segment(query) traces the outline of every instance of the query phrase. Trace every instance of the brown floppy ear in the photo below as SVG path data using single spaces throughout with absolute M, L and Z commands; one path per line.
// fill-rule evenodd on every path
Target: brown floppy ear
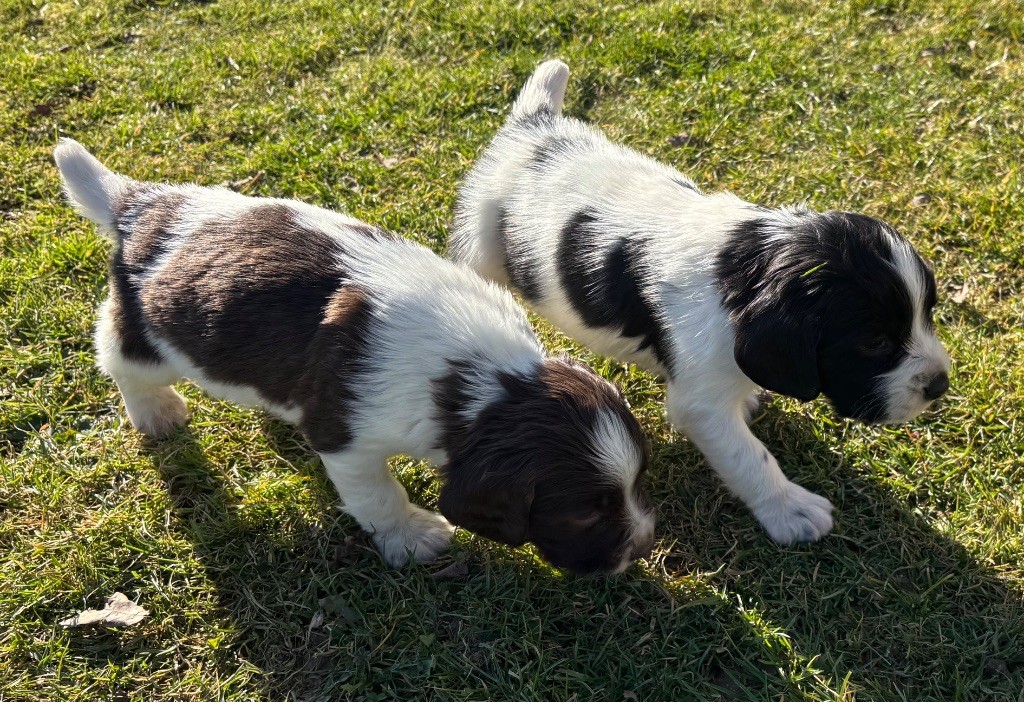
M 486 467 L 482 466 L 473 467 L 450 465 L 447 472 L 448 478 L 440 493 L 439 509 L 448 521 L 481 536 L 512 546 L 519 546 L 529 540 L 530 511 L 534 495 L 534 485 L 514 478 L 510 480 L 499 480 L 488 477 Z

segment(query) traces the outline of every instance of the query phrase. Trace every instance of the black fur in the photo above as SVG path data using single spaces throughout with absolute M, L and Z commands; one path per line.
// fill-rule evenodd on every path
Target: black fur
M 614 328 L 624 336 L 638 339 L 637 350 L 651 349 L 659 363 L 671 372 L 671 356 L 669 336 L 651 301 L 642 288 L 643 265 L 646 244 L 642 238 L 621 239 L 608 250 L 597 266 L 593 256 L 594 240 L 593 232 L 601 225 L 597 215 L 589 210 L 581 210 L 563 226 L 557 254 L 557 264 L 562 286 L 574 308 L 589 327 Z
M 735 326 L 735 360 L 746 375 L 765 388 L 806 401 L 824 392 L 842 415 L 868 421 L 882 420 L 885 408 L 878 393 L 877 378 L 897 366 L 906 356 L 905 345 L 911 333 L 914 311 L 907 286 L 892 264 L 893 254 L 889 237 L 900 236 L 881 222 L 860 214 L 834 212 L 804 214 L 786 239 L 772 241 L 771 235 L 779 230 L 769 219 L 756 219 L 737 226 L 718 255 L 715 272 L 725 305 Z M 924 263 L 917 259 L 929 291 L 930 304 L 934 303 L 934 279 Z
M 510 224 L 508 214 L 505 208 L 499 205 L 496 214 L 497 229 L 496 236 L 504 253 L 503 261 L 505 270 L 511 284 L 526 299 L 531 302 L 538 302 L 541 298 L 541 287 L 539 278 L 536 272 L 538 265 L 527 248 L 517 244 L 509 235 Z
M 614 571 L 625 556 L 642 557 L 645 553 L 631 551 L 627 517 L 620 486 L 593 480 L 600 469 L 595 460 L 592 438 L 599 411 L 616 411 L 640 449 L 645 471 L 648 458 L 645 437 L 617 391 L 580 365 L 563 359 L 547 359 L 531 375 L 497 374 L 497 379 L 506 395 L 471 417 L 465 414 L 476 384 L 471 376 L 481 364 L 454 360 L 446 377 L 435 380 L 434 398 L 443 432 L 439 446 L 449 455 L 438 507 L 449 521 L 486 537 L 515 546 L 530 540 L 552 564 L 579 573 Z M 640 478 L 632 488 L 641 504 L 647 504 Z

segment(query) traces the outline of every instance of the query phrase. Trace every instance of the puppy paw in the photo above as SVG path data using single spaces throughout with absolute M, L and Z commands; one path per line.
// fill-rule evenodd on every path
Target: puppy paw
M 832 512 L 834 507 L 827 499 L 813 493 L 790 481 L 780 495 L 762 503 L 753 510 L 755 515 L 772 539 L 784 545 L 800 542 L 817 541 L 830 532 L 833 526 Z
M 163 387 L 144 395 L 124 396 L 130 421 L 137 430 L 154 439 L 162 439 L 167 437 L 178 427 L 183 426 L 189 417 L 184 399 L 171 387 Z
M 418 562 L 429 562 L 447 550 L 455 528 L 440 514 L 410 505 L 410 511 L 406 521 L 386 531 L 373 533 L 372 538 L 377 548 L 388 565 L 399 569 L 411 559 Z

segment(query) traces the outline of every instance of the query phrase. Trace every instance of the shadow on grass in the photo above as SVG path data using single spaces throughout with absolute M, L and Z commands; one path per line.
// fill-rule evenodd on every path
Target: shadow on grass
M 675 494 L 660 494 L 662 539 L 675 538 L 678 545 L 664 562 L 668 575 L 721 569 L 715 581 L 789 637 L 795 654 L 808 658 L 836 684 L 848 677 L 853 690 L 862 689 L 870 699 L 1018 699 L 1024 680 L 1024 598 L 991 568 L 979 562 L 962 545 L 938 532 L 912 504 L 904 503 L 866 472 L 848 464 L 842 453 L 832 451 L 817 437 L 810 418 L 769 406 L 756 421 L 754 429 L 779 459 L 788 475 L 809 489 L 829 497 L 837 507 L 835 531 L 821 542 L 782 548 L 769 540 L 738 501 L 728 497 L 705 466 L 679 482 Z M 656 445 L 655 485 L 658 468 L 678 462 L 692 465 L 700 459 L 688 442 Z
M 764 699 L 796 694 L 832 698 L 835 690 L 862 690 L 873 699 L 1009 699 L 1021 689 L 1021 597 L 953 540 L 948 539 L 817 440 L 806 418 L 767 408 L 756 428 L 786 465 L 788 455 L 833 467 L 827 482 L 803 484 L 831 497 L 839 509 L 837 532 L 821 543 L 783 548 L 770 543 L 740 503 L 727 496 L 687 442 L 657 443 L 651 479 L 664 554 L 658 562 L 616 578 L 580 578 L 558 574 L 521 550 L 513 551 L 460 534 L 451 554 L 435 564 L 394 571 L 384 566 L 352 520 L 335 511 L 336 497 L 315 456 L 292 428 L 268 419 L 263 427 L 273 452 L 304 475 L 314 504 L 302 509 L 295 494 L 274 494 L 253 500 L 205 457 L 190 431 L 148 449 L 173 501 L 173 528 L 188 537 L 229 623 L 216 663 L 220 680 L 240 680 L 239 670 L 256 670 L 242 685 L 250 692 L 253 679 L 272 697 L 292 699 L 631 699 Z M 403 479 L 414 502 L 430 504 L 432 481 L 407 474 Z M 448 578 L 438 572 L 454 563 L 466 563 L 465 573 Z

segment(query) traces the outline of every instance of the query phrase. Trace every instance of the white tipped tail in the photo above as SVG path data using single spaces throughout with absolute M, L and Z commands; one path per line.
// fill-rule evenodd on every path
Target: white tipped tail
M 116 216 L 115 207 L 117 201 L 125 195 L 133 181 L 106 168 L 79 143 L 69 138 L 61 138 L 54 152 L 54 158 L 63 180 L 65 194 L 82 215 L 94 222 L 108 233 L 113 234 L 115 230 L 114 224 Z
M 538 113 L 557 115 L 561 113 L 566 88 L 569 76 L 569 67 L 560 60 L 550 60 L 540 64 L 528 80 L 519 94 L 512 108 L 511 117 L 514 120 L 524 119 Z

